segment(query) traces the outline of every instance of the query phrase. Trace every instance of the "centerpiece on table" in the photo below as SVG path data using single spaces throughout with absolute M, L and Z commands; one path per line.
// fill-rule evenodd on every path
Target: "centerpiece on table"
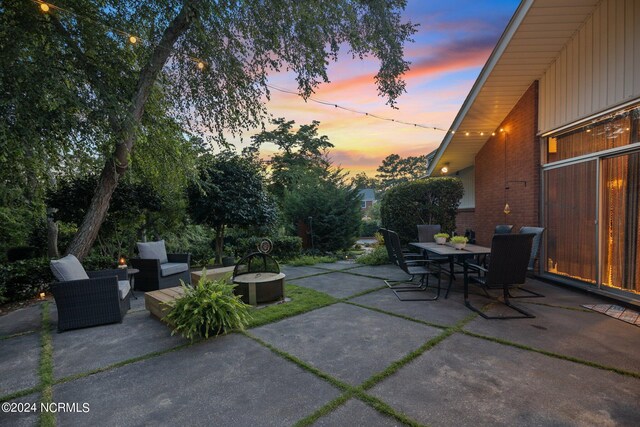
M 453 236 L 450 240 L 455 249 L 460 250 L 462 250 L 466 245 L 468 241 L 467 237 L 463 236 Z
M 449 234 L 445 233 L 438 233 L 434 235 L 434 239 L 436 243 L 441 245 L 445 244 L 448 238 L 450 237 Z

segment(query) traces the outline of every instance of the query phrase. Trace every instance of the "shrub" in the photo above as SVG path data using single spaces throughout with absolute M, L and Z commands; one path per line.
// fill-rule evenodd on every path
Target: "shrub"
M 379 228 L 377 221 L 373 221 L 363 220 L 362 223 L 360 233 L 361 236 L 366 237 L 374 236 L 374 235 L 377 231 Z
M 19 246 L 8 248 L 6 256 L 8 262 L 13 262 L 21 260 L 25 260 L 35 258 L 41 255 L 39 250 L 37 247 L 29 246 Z
M 212 229 L 206 226 L 189 224 L 179 232 L 175 233 L 168 233 L 164 236 L 168 253 L 191 253 L 192 266 L 202 267 L 206 266 L 209 260 L 215 256 L 214 243 L 215 235 Z
M 309 218 L 312 217 L 310 228 L 313 232 L 313 248 L 323 252 L 334 252 L 345 249 L 349 249 L 355 242 L 360 231 L 361 216 L 360 199 L 357 190 L 351 188 L 336 180 L 323 180 L 317 177 L 306 177 L 304 182 L 299 183 L 298 187 L 285 193 L 282 209 L 283 214 L 290 231 L 297 232 L 298 223 L 303 222 L 309 226 Z
M 417 224 L 440 224 L 443 231 L 450 232 L 455 229 L 455 220 L 459 204 L 464 192 L 462 182 L 457 178 L 439 177 L 423 179 L 397 185 L 386 192 L 381 202 L 381 210 L 382 222 L 385 227 L 398 233 L 400 238 L 403 243 L 417 240 Z
M 235 329 L 244 329 L 250 318 L 248 306 L 241 301 L 240 296 L 234 295 L 233 290 L 234 286 L 226 284 L 223 280 L 209 280 L 203 273 L 203 279 L 193 287 L 188 287 L 181 281 L 184 292 L 183 296 L 175 300 L 166 318 L 174 327 L 172 334 L 179 333 L 192 342 L 198 337 L 208 339 L 210 334 L 215 336 L 221 333 L 225 333 Z
M 117 268 L 118 264 L 118 260 L 111 256 L 106 256 L 93 252 L 82 260 L 82 264 L 86 271 L 95 271 L 111 269 Z
M 300 255 L 302 248 L 302 239 L 295 236 L 276 236 L 272 237 L 267 237 L 273 242 L 273 248 L 271 255 L 279 260 L 283 260 L 295 258 Z M 265 237 L 250 237 L 246 238 L 238 238 L 235 243 L 234 250 L 237 257 L 242 257 L 252 252 L 257 251 L 257 245 Z
M 36 296 L 41 292 L 46 292 L 49 288 L 49 284 L 53 281 L 53 277 L 49 267 L 49 260 L 45 258 L 34 258 L 36 259 L 22 260 L 9 264 L 0 265 L 0 299 L 4 299 L 8 302 L 20 301 L 30 299 Z
M 319 263 L 332 263 L 336 261 L 336 257 L 328 256 L 314 256 L 307 255 L 301 256 L 287 261 L 286 264 L 293 266 L 304 266 L 313 265 Z
M 389 260 L 387 252 L 385 246 L 377 246 L 370 252 L 366 254 L 360 256 L 356 258 L 356 262 L 360 264 L 371 265 L 378 265 L 389 264 Z

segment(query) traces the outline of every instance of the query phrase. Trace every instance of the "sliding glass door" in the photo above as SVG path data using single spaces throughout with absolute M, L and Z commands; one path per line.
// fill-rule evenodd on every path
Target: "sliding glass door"
M 632 292 L 640 293 L 640 152 L 630 154 L 603 159 L 601 172 L 602 192 L 602 225 L 601 230 L 602 242 L 601 246 L 603 267 L 602 272 L 602 285 Z
M 596 259 L 596 221 L 597 191 L 596 187 L 597 177 L 597 162 L 593 160 L 544 171 L 546 202 L 545 208 L 546 236 L 546 271 L 551 273 L 594 284 L 597 282 Z

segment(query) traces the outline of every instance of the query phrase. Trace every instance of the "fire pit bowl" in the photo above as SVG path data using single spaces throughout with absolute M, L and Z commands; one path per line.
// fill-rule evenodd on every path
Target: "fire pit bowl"
M 240 295 L 243 302 L 256 306 L 260 304 L 283 300 L 285 296 L 284 293 L 284 281 L 285 275 L 281 273 L 277 261 L 267 254 L 260 252 L 256 252 L 248 255 L 241 259 L 236 265 L 233 274 L 233 283 L 237 285 L 234 289 L 235 295 Z

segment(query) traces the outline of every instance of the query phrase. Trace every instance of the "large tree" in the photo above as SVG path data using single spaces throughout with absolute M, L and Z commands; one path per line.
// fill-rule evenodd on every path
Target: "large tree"
M 51 6 L 48 13 L 39 13 L 38 3 L 28 4 L 20 0 L 5 0 L 2 11 L 10 28 L 20 22 L 20 31 L 1 32 L 4 57 L 4 44 L 16 44 L 15 54 L 2 64 L 4 69 L 35 62 L 35 66 L 50 73 L 50 77 L 67 85 L 80 104 L 91 103 L 99 113 L 95 119 L 105 131 L 104 164 L 91 204 L 68 251 L 81 258 L 88 253 L 106 215 L 112 195 L 120 178 L 128 170 L 133 149 L 137 146 L 146 107 L 152 95 L 167 101 L 175 118 L 192 129 L 207 130 L 221 141 L 224 129 L 233 132 L 260 125 L 265 112 L 263 101 L 268 96 L 267 77 L 271 73 L 287 69 L 295 72 L 300 94 L 308 98 L 319 83 L 329 81 L 326 71 L 328 60 L 336 60 L 341 47 L 349 46 L 353 57 L 372 56 L 380 60 L 380 69 L 374 78 L 380 94 L 392 105 L 406 87 L 400 77 L 409 67 L 403 56 L 403 46 L 415 30 L 413 24 L 401 22 L 400 13 L 405 6 L 406 0 L 339 0 L 324 2 L 289 0 L 252 0 L 240 2 L 194 0 L 133 1 L 119 0 L 61 0 L 62 9 Z M 20 54 L 21 44 L 30 44 L 34 40 L 45 41 L 46 48 L 41 54 L 27 57 Z M 16 100 L 16 105 L 27 105 L 38 100 L 28 97 Z M 57 109 L 54 114 L 72 115 L 72 111 Z M 129 43 L 131 35 L 136 36 L 136 44 Z
M 221 262 L 223 252 L 225 229 L 229 227 L 251 227 L 269 226 L 276 221 L 276 213 L 274 204 L 263 185 L 260 166 L 250 159 L 240 157 L 230 152 L 224 152 L 215 156 L 207 155 L 200 159 L 201 163 L 199 167 L 199 179 L 188 187 L 189 210 L 193 219 L 196 223 L 210 225 L 215 231 L 216 262 Z
M 426 176 L 426 156 L 410 156 L 403 158 L 397 154 L 391 154 L 385 158 L 377 169 L 378 174 L 376 176 L 380 183 L 379 188 L 383 192 L 396 185 Z

